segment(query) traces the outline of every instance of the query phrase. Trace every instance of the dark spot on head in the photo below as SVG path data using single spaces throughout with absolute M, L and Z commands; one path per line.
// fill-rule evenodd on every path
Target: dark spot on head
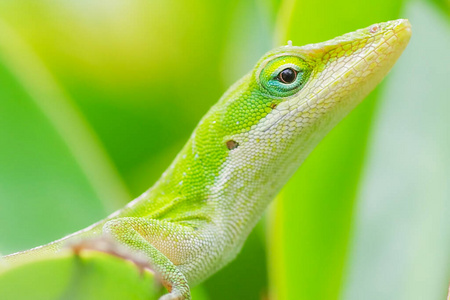
M 226 142 L 226 145 L 229 150 L 232 150 L 238 147 L 240 145 L 237 142 L 233 140 L 230 140 Z
M 194 231 L 197 231 L 198 229 L 198 227 L 194 227 L 196 226 L 193 227 Z
M 274 109 L 277 107 L 277 103 L 271 103 L 270 106 L 273 110 Z

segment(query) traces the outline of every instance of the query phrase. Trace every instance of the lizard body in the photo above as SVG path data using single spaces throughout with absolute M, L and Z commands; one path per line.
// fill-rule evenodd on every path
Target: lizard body
M 397 20 L 370 26 L 326 42 L 298 47 L 289 45 L 276 48 L 263 56 L 252 71 L 232 86 L 203 118 L 178 156 L 153 187 L 123 208 L 96 224 L 53 243 L 1 258 L 7 263 L 30 259 L 58 251 L 71 241 L 107 237 L 130 250 L 142 254 L 169 290 L 161 299 L 190 299 L 189 286 L 201 282 L 235 257 L 268 204 L 277 194 L 306 157 L 331 128 L 350 112 L 385 76 L 407 45 L 411 34 L 408 20 Z

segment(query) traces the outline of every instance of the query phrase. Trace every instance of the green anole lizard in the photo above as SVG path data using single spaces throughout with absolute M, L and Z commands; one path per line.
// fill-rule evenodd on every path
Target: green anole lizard
M 289 44 L 270 51 L 261 58 L 253 70 L 232 86 L 203 118 L 178 156 L 153 187 L 123 208 L 92 226 L 49 244 L 3 257 L 1 261 L 6 265 L 57 252 L 70 243 L 82 245 L 84 241 L 106 240 L 127 250 L 132 255 L 139 256 L 146 266 L 153 270 L 170 292 L 160 300 L 178 299 L 183 300 L 190 299 L 190 286 L 201 282 L 233 259 L 239 252 L 245 240 L 265 209 L 306 157 L 331 128 L 349 113 L 386 75 L 407 45 L 411 35 L 410 24 L 406 19 L 377 24 L 336 38 L 326 42 L 298 47 Z

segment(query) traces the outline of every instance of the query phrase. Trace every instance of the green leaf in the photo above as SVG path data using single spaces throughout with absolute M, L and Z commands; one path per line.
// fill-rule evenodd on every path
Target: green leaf
M 156 300 L 161 294 L 162 290 L 151 273 L 147 271 L 140 272 L 134 264 L 117 257 L 94 251 L 82 251 L 79 256 L 67 251 L 51 257 L 47 257 L 24 264 L 0 271 L 0 294 L 3 299 L 25 300 L 32 299 L 52 300 L 63 299 L 78 300 L 117 299 Z

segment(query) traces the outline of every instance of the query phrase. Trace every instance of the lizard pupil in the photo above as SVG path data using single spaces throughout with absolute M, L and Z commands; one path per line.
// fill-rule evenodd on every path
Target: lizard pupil
M 294 82 L 297 76 L 297 72 L 291 68 L 286 68 L 280 72 L 277 79 L 283 83 L 288 84 Z

